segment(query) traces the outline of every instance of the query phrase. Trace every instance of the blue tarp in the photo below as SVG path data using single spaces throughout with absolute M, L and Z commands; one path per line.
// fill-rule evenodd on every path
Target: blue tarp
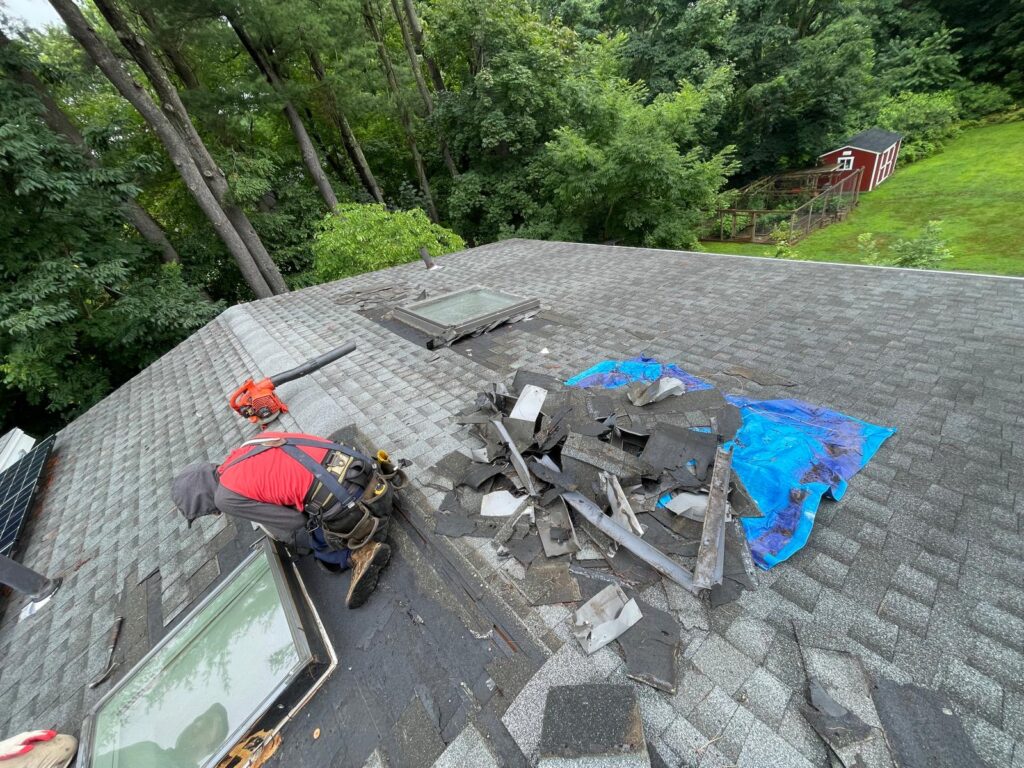
M 621 387 L 635 381 L 653 382 L 663 377 L 671 377 L 681 381 L 686 391 L 704 390 L 713 388 L 711 384 L 689 374 L 674 364 L 663 364 L 654 359 L 641 356 L 628 360 L 622 361 L 606 360 L 567 380 L 566 385 L 571 387 L 588 388 L 599 387 L 608 389 Z
M 791 399 L 761 401 L 730 395 L 728 400 L 740 409 L 744 423 L 733 440 L 733 468 L 764 514 L 763 518 L 742 518 L 754 560 L 765 570 L 788 558 L 804 546 L 810 534 L 819 503 L 826 494 L 835 499 L 841 498 L 850 479 L 866 464 L 895 429 L 875 425 L 822 407 Z M 605 361 L 566 381 L 569 386 L 615 388 L 636 380 L 654 381 L 661 375 L 670 375 L 683 381 L 688 391 L 711 388 L 710 384 L 690 375 L 676 365 L 663 365 L 652 359 L 643 357 L 625 361 Z
M 764 518 L 742 518 L 754 560 L 765 569 L 787 559 L 804 546 L 810 534 L 820 501 L 827 494 L 838 501 L 844 493 L 849 480 L 864 467 L 895 429 L 879 426 L 818 406 L 792 399 L 759 401 L 731 395 L 728 400 L 740 408 L 744 423 L 734 439 L 733 468 L 764 513 Z

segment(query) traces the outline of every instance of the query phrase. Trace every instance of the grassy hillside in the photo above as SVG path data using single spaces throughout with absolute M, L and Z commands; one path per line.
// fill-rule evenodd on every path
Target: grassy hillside
M 944 268 L 1007 275 L 1024 275 L 1024 219 L 1024 121 L 970 129 L 953 141 L 940 154 L 901 169 L 872 193 L 863 194 L 860 204 L 847 220 L 814 233 L 795 246 L 800 259 L 858 262 L 857 235 L 871 231 L 880 243 L 917 236 L 926 222 L 935 219 L 943 221 L 942 230 L 955 257 L 944 263 Z M 769 246 L 706 242 L 702 247 L 706 251 L 770 256 L 775 250 Z

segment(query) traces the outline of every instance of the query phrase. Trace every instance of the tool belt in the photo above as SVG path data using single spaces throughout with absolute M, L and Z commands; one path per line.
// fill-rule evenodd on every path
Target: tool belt
M 356 550 L 373 541 L 384 541 L 393 508 L 393 490 L 404 481 L 404 473 L 392 464 L 386 452 L 379 451 L 375 460 L 348 446 L 324 440 L 291 437 L 287 438 L 252 439 L 245 444 L 256 446 L 224 469 L 273 448 L 279 448 L 311 472 L 314 478 L 304 501 L 308 530 L 322 529 L 325 541 L 333 548 Z M 328 448 L 323 461 L 318 463 L 299 446 Z
M 383 541 L 387 533 L 387 526 L 393 510 L 393 488 L 376 461 L 367 466 L 361 457 L 343 451 L 329 450 L 321 464 L 323 468 L 349 495 L 340 499 L 322 475 L 316 475 L 306 497 L 304 508 L 309 517 L 309 528 L 321 527 L 326 543 L 337 549 L 358 549 L 373 541 Z

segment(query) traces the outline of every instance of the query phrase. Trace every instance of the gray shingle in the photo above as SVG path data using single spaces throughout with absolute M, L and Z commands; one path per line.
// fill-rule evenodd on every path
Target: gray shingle
M 464 444 L 448 420 L 488 381 L 507 378 L 515 364 L 568 376 L 604 358 L 649 352 L 706 376 L 730 392 L 756 397 L 794 396 L 900 428 L 838 502 L 824 502 L 807 549 L 765 575 L 762 589 L 709 616 L 707 603 L 666 584 L 666 599 L 684 627 L 685 657 L 678 696 L 653 695 L 645 710 L 660 724 L 690 713 L 709 731 L 714 711 L 697 709 L 718 688 L 727 695 L 750 688 L 750 702 L 770 701 L 805 684 L 791 619 L 846 638 L 870 670 L 902 679 L 935 677 L 966 715 L 981 719 L 971 733 L 996 747 L 990 754 L 1003 758 L 1007 738 L 1019 738 L 1019 627 L 1024 618 L 1024 409 L 1017 396 L 1024 377 L 1024 316 L 1019 281 L 650 250 L 510 240 L 447 257 L 445 269 L 428 273 L 415 264 L 232 308 L 62 431 L 57 445 L 60 462 L 26 546 L 25 562 L 49 573 L 79 566 L 58 597 L 59 622 L 44 614 L 18 625 L 8 610 L 0 623 L 0 651 L 10 666 L 0 674 L 6 732 L 59 716 L 76 729 L 89 698 L 81 688 L 99 658 L 121 582 L 140 581 L 160 567 L 163 617 L 181 612 L 213 577 L 214 555 L 235 535 L 221 536 L 223 521 L 203 521 L 189 534 L 167 510 L 169 476 L 193 459 L 217 460 L 252 430 L 225 407 L 224 398 L 246 374 L 270 374 L 356 335 L 360 345 L 355 355 L 282 392 L 293 409 L 281 426 L 323 432 L 357 421 L 371 440 L 415 453 L 414 486 L 429 482 L 431 459 Z M 558 316 L 476 340 L 472 359 L 463 346 L 432 353 L 401 339 L 346 302 L 353 289 L 394 286 L 405 295 L 434 294 L 480 283 L 537 297 Z M 773 707 L 736 707 L 719 741 L 699 755 L 707 765 L 725 757 L 745 765 L 784 765 L 798 753 L 819 766 L 825 753 L 791 701 L 780 721 Z M 68 660 L 58 676 L 36 691 L 19 676 L 37 671 L 26 650 L 40 636 L 48 652 Z M 568 643 L 554 657 L 566 680 L 620 675 L 610 657 L 567 659 Z M 778 391 L 721 374 L 736 364 L 776 371 L 798 382 L 796 388 Z M 530 690 L 538 697 L 510 721 L 529 751 L 528 716 L 556 674 L 548 667 Z M 482 581 L 493 578 L 494 551 L 482 540 L 454 546 L 472 557 Z M 708 739 L 690 745 L 685 736 L 705 735 L 693 722 L 674 720 L 672 744 L 692 757 Z M 525 611 L 527 623 L 538 632 L 550 632 L 541 615 Z M 856 285 L 856 291 L 821 291 L 836 283 Z

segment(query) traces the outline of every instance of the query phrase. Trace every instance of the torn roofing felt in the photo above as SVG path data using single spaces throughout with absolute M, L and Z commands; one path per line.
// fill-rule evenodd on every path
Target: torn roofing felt
M 767 569 L 789 558 L 807 543 L 821 499 L 826 495 L 838 500 L 843 496 L 849 480 L 864 467 L 895 429 L 872 424 L 841 413 L 793 399 L 761 401 L 730 395 L 726 400 L 740 410 L 742 425 L 731 442 L 734 446 L 733 467 L 743 486 L 764 513 L 762 518 L 742 518 L 752 554 L 758 565 Z M 635 381 L 650 381 L 658 376 L 671 376 L 684 382 L 688 391 L 707 389 L 713 386 L 673 364 L 663 364 L 650 358 L 638 357 L 622 361 L 607 360 L 569 379 L 566 385 L 579 387 L 619 388 Z

